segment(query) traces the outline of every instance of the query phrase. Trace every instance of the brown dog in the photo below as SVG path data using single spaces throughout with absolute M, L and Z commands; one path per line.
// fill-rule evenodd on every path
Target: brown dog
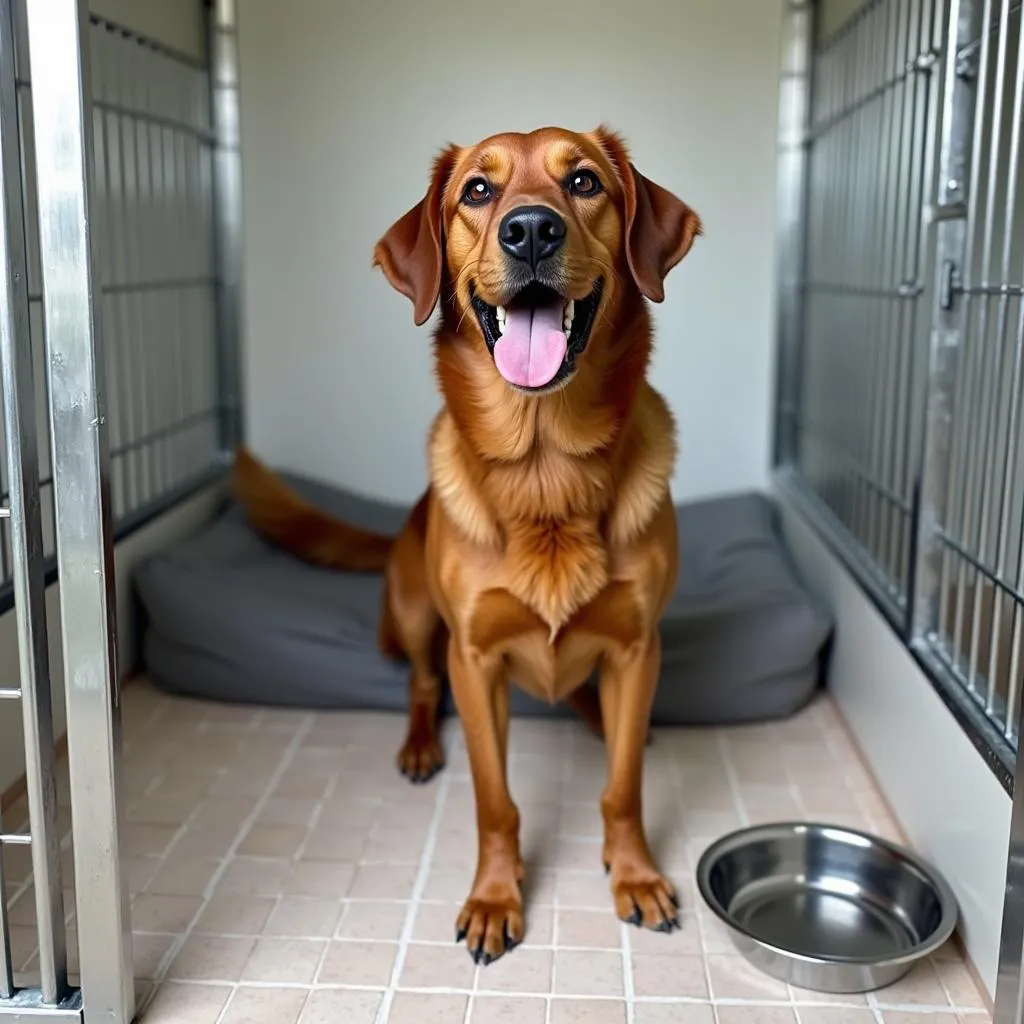
M 662 301 L 664 279 L 700 234 L 700 221 L 690 207 L 634 170 L 621 139 L 602 128 L 584 135 L 547 127 L 527 135 L 501 134 L 470 148 L 448 147 L 436 162 L 426 197 L 393 226 L 375 248 L 374 259 L 392 285 L 413 302 L 416 325 L 425 323 L 441 299 L 441 320 L 435 334 L 436 371 L 445 402 L 429 438 L 430 486 L 396 539 L 356 531 L 306 505 L 248 454 L 239 453 L 236 488 L 254 526 L 271 540 L 311 562 L 353 570 L 386 569 L 386 592 L 380 635 L 382 649 L 411 663 L 409 731 L 398 760 L 404 774 L 425 781 L 444 764 L 436 726 L 442 674 L 446 670 L 463 726 L 475 789 L 479 839 L 478 869 L 456 929 L 478 961 L 491 962 L 524 938 L 519 816 L 506 780 L 510 680 L 547 702 L 570 699 L 607 738 L 610 772 L 601 803 L 605 830 L 603 855 L 619 917 L 667 932 L 678 922 L 676 892 L 652 860 L 640 815 L 643 753 L 660 663 L 658 622 L 677 578 L 677 537 L 669 487 L 676 451 L 674 422 L 664 400 L 645 380 L 653 341 L 645 299 Z M 598 710 L 580 688 L 596 668 L 600 673 Z

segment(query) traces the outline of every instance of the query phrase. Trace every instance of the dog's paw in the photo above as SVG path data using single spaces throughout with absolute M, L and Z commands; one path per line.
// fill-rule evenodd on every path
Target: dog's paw
M 680 927 L 678 915 L 679 901 L 675 888 L 670 881 L 652 869 L 648 871 L 623 873 L 622 877 L 613 879 L 611 887 L 618 917 L 627 923 L 665 933 L 669 933 Z
M 444 751 L 437 737 L 427 737 L 409 736 L 398 755 L 398 766 L 401 774 L 415 784 L 423 784 L 433 778 L 445 765 Z
M 513 949 L 523 941 L 525 930 L 521 898 L 517 895 L 504 899 L 479 899 L 470 897 L 458 917 L 456 927 L 456 942 L 465 941 L 469 952 L 477 964 L 488 965 Z

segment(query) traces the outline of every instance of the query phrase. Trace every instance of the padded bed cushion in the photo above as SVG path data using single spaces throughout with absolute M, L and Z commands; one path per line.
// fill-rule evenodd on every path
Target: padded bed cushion
M 246 524 L 240 509 L 231 503 L 217 519 L 195 535 L 141 563 L 134 580 L 146 613 L 145 658 L 152 681 L 170 692 L 219 700 L 316 708 L 398 710 L 406 707 L 406 666 L 386 660 L 375 647 L 383 578 L 375 574 L 347 574 L 311 567 L 262 541 Z M 811 697 L 819 681 L 821 656 L 831 631 L 831 622 L 803 591 L 781 542 L 773 506 L 764 495 L 753 493 L 685 505 L 677 509 L 681 543 L 679 585 L 662 624 L 663 668 L 653 715 L 656 725 L 705 725 L 764 720 L 792 714 Z M 372 501 L 284 473 L 290 484 L 311 501 L 353 523 L 384 532 L 398 532 L 408 510 Z M 551 708 L 513 688 L 512 709 L 518 714 L 568 714 L 564 707 Z

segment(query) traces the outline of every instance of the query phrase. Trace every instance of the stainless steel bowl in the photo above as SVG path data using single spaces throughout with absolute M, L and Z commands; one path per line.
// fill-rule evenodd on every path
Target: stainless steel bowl
M 957 921 L 956 899 L 945 880 L 932 868 L 907 851 L 882 839 L 845 828 L 809 823 L 782 823 L 749 828 L 727 835 L 707 849 L 698 864 L 697 881 L 703 899 L 727 927 L 739 952 L 766 974 L 802 988 L 832 993 L 866 992 L 887 986 L 906 974 L 915 963 L 938 949 L 951 936 Z

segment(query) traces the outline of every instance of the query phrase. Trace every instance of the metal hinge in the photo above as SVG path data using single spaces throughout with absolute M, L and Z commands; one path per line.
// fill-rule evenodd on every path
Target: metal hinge
M 939 51 L 929 50 L 919 54 L 905 65 L 907 73 L 922 72 L 930 72 L 936 65 L 940 55 Z
M 959 269 L 955 261 L 948 259 L 942 263 L 939 296 L 940 308 L 949 312 L 953 307 L 955 293 L 960 290 L 960 276 Z
M 963 81 L 973 81 L 977 78 L 978 70 L 978 44 L 971 44 L 959 51 L 956 55 L 954 66 L 954 72 L 957 78 Z

